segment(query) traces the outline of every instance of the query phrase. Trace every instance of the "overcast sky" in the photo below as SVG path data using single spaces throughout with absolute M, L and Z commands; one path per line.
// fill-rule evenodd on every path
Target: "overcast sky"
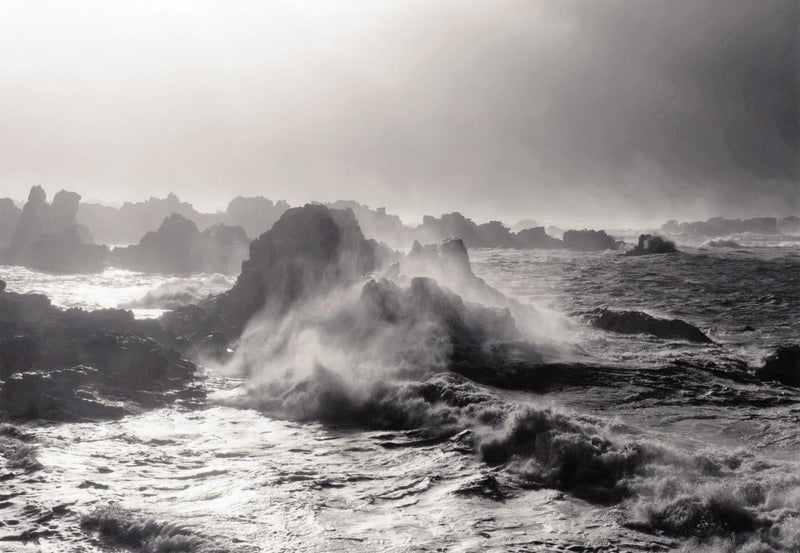
M 786 215 L 800 212 L 800 6 L 796 0 L 606 0 L 600 1 L 470 0 L 171 1 L 0 1 L 0 195 L 23 199 L 31 185 L 42 184 L 51 195 L 63 187 L 91 199 L 118 202 L 174 192 L 204 209 L 222 208 L 233 195 L 262 195 L 296 204 L 314 200 L 354 199 L 414 219 L 457 209 L 479 221 L 498 218 L 510 223 L 528 217 L 547 222 L 615 226 L 722 215 Z

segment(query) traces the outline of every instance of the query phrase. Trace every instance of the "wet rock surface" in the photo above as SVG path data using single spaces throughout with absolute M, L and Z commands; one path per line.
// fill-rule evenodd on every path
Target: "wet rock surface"
M 39 294 L 20 294 L 5 292 L 0 295 L 0 380 L 4 381 L 0 395 L 0 408 L 10 416 L 70 420 L 87 417 L 103 418 L 120 416 L 139 406 L 160 405 L 175 398 L 176 394 L 193 395 L 183 391 L 192 381 L 196 367 L 175 350 L 155 340 L 154 335 L 165 342 L 170 338 L 155 321 L 136 321 L 130 311 L 111 309 L 89 312 L 78 309 L 63 310 L 53 307 L 47 297 Z M 125 405 L 119 404 L 115 400 L 125 400 Z
M 681 340 L 697 343 L 713 343 L 711 339 L 696 327 L 679 319 L 660 319 L 639 311 L 612 311 L 603 308 L 599 308 L 584 314 L 592 326 L 607 331 L 624 334 L 648 334 L 662 339 Z
M 766 357 L 763 366 L 756 370 L 756 376 L 763 380 L 776 381 L 789 386 L 800 387 L 800 345 L 793 344 L 779 347 L 776 351 Z
M 643 234 L 639 236 L 637 245 L 632 249 L 626 252 L 627 256 L 634 256 L 659 254 L 676 253 L 678 251 L 674 243 L 662 237 L 648 234 Z

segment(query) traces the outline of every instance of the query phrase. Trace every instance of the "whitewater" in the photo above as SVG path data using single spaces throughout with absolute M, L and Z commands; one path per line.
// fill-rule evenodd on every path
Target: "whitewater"
M 615 252 L 588 253 L 538 250 L 470 249 L 471 269 L 490 286 L 539 314 L 540 339 L 559 357 L 534 391 L 500 389 L 447 372 L 420 375 L 405 371 L 401 380 L 374 387 L 375 405 L 393 414 L 395 426 L 339 415 L 353 397 L 337 383 L 302 398 L 336 405 L 332 412 L 309 406 L 302 416 L 286 416 L 253 387 L 253 375 L 210 362 L 200 368 L 207 399 L 142 412 L 113 421 L 52 423 L 9 421 L 0 431 L 6 439 L 27 444 L 30 458 L 8 458 L 0 476 L 0 552 L 216 551 L 255 552 L 302 551 L 585 551 L 800 551 L 800 390 L 772 382 L 756 382 L 742 375 L 781 345 L 800 341 L 800 238 L 742 235 L 721 244 L 680 244 L 683 254 L 627 257 Z M 46 293 L 59 307 L 125 307 L 140 317 L 156 317 L 177 305 L 195 302 L 230 288 L 234 279 L 222 275 L 168 276 L 109 269 L 98 275 L 50 275 L 16 267 L 0 267 L 9 291 Z M 703 330 L 714 342 L 709 344 L 610 333 L 588 326 L 584 315 L 597 307 L 641 311 L 657 317 L 682 319 Z M 417 411 L 419 395 L 442 397 L 440 410 Z M 327 372 L 313 373 L 325 387 Z

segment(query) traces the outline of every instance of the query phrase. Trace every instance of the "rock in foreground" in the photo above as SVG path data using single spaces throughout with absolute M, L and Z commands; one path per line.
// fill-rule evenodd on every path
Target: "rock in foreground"
M 633 249 L 625 253 L 629 256 L 634 256 L 658 254 L 675 253 L 678 251 L 674 243 L 659 236 L 655 236 L 648 234 L 643 234 L 639 236 L 638 243 Z
M 800 345 L 793 344 L 779 347 L 776 351 L 765 358 L 764 365 L 756 371 L 756 376 L 763 380 L 776 381 L 789 386 L 800 387 Z

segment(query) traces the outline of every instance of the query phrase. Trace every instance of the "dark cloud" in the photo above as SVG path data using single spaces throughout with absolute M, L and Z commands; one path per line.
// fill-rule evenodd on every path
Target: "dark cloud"
M 786 214 L 800 210 L 800 6 L 796 1 L 682 0 L 531 1 L 506 0 L 493 3 L 460 1 L 317 4 L 309 5 L 242 3 L 235 9 L 202 2 L 173 3 L 171 11 L 137 8 L 112 14 L 89 8 L 63 28 L 55 24 L 56 10 L 7 14 L 0 57 L 0 177 L 3 188 L 21 195 L 28 184 L 76 188 L 85 195 L 118 200 L 173 190 L 183 197 L 223 203 L 233 194 L 262 194 L 295 202 L 352 198 L 408 215 L 460 210 L 477 218 L 520 218 L 621 224 L 710 215 Z

